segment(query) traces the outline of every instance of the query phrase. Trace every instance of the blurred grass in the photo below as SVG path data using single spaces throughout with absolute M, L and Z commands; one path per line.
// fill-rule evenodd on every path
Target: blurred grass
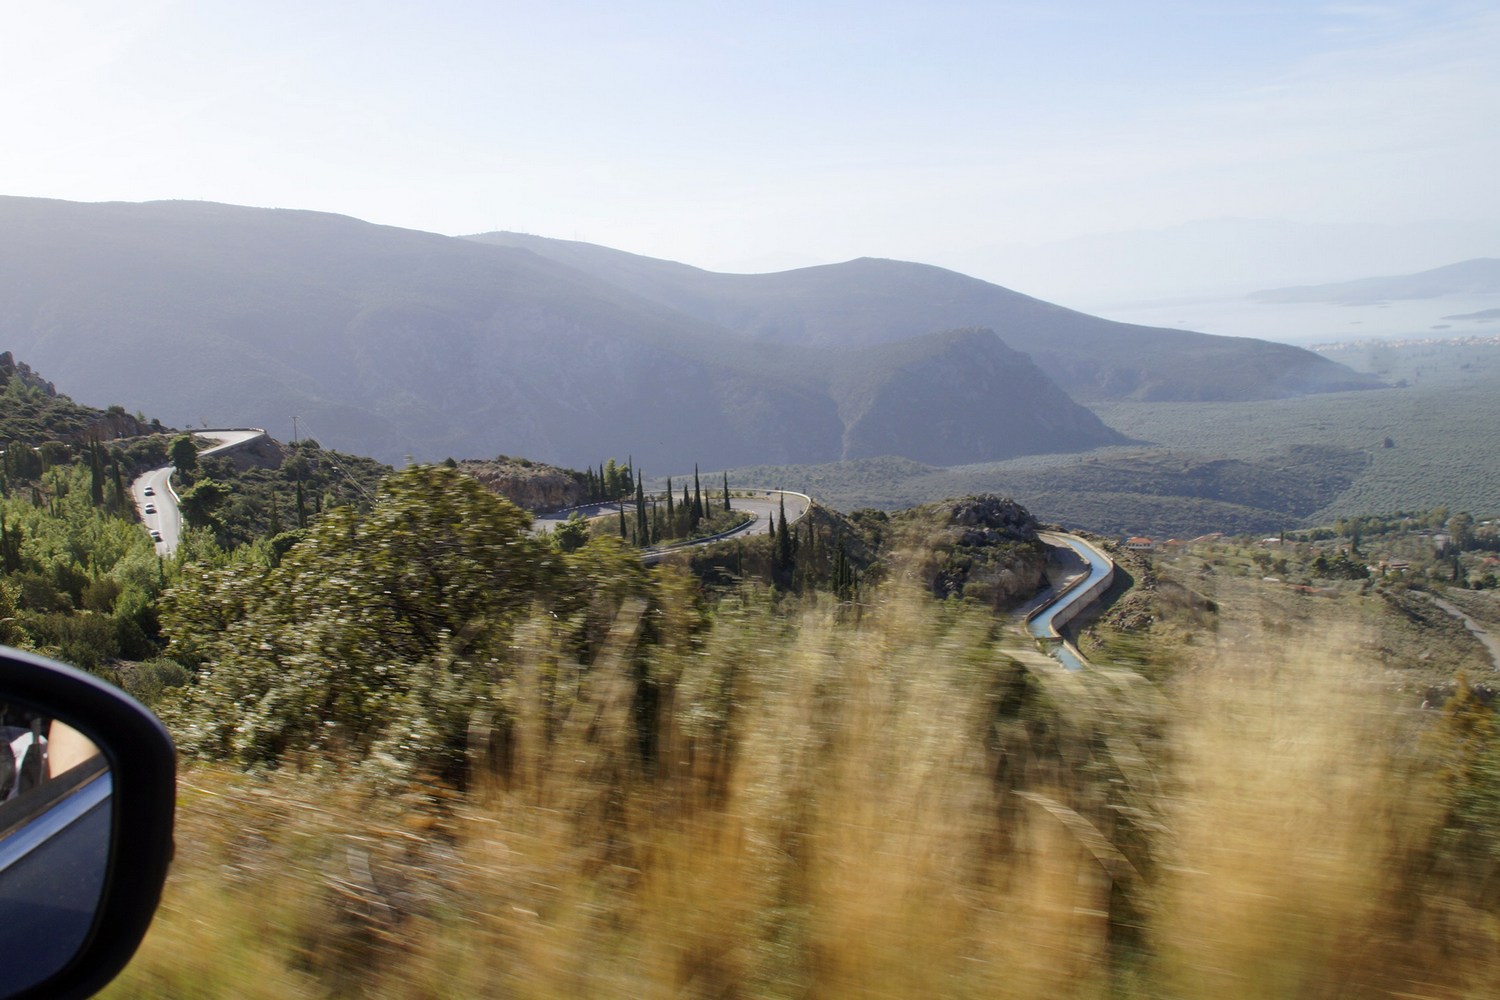
M 786 613 L 752 597 L 724 601 L 706 632 L 677 636 L 665 615 L 654 646 L 641 643 L 640 610 L 627 608 L 591 669 L 570 665 L 545 619 L 520 630 L 505 693 L 515 721 L 504 733 L 475 726 L 472 744 L 488 776 L 464 794 L 420 781 L 395 798 L 328 777 L 329 767 L 254 775 L 193 763 L 182 774 L 178 855 L 158 918 L 139 955 L 105 997 L 1241 997 L 1490 996 L 1500 931 L 1495 912 L 1458 890 L 1466 868 L 1442 862 L 1444 761 L 1456 751 L 1436 715 L 1402 711 L 1360 652 L 1365 638 L 1336 629 L 1339 604 L 1304 602 L 1292 616 L 1250 580 L 1217 591 L 1218 619 L 1152 683 L 1121 669 L 1063 676 L 978 609 L 887 588 L 860 609 L 814 601 Z M 636 697 L 642 671 L 656 679 L 661 698 L 646 707 Z M 1204 613 L 1187 600 L 1168 616 Z

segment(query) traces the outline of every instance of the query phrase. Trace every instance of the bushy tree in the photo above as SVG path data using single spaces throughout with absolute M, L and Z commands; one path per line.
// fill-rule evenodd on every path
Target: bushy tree
M 232 492 L 226 484 L 213 479 L 203 479 L 181 494 L 179 508 L 185 521 L 193 527 L 216 527 L 215 513 Z
M 389 477 L 368 514 L 346 506 L 328 511 L 273 569 L 246 563 L 194 575 L 164 601 L 163 624 L 174 659 L 203 669 L 176 715 L 180 745 L 188 752 L 230 757 L 247 764 L 273 764 L 295 751 L 305 760 L 374 761 L 390 774 L 424 767 L 458 780 L 463 768 L 465 728 L 472 707 L 487 700 L 500 673 L 512 624 L 561 566 L 555 550 L 528 535 L 529 516 L 467 476 L 441 466 L 414 466 Z
M 197 468 L 197 449 L 190 435 L 183 434 L 175 438 L 172 442 L 169 453 L 171 462 L 180 472 L 190 473 Z
M 570 517 L 556 528 L 553 533 L 553 538 L 560 550 L 565 553 L 575 551 L 583 546 L 587 541 L 589 536 L 587 523 L 581 515 L 575 511 Z

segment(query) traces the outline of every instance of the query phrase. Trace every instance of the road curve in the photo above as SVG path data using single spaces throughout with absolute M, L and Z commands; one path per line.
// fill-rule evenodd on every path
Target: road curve
M 785 514 L 792 523 L 799 521 L 805 514 L 812 502 L 808 496 L 789 490 L 738 490 L 741 495 L 731 494 L 731 508 L 752 514 L 751 520 L 733 530 L 717 536 L 643 550 L 643 557 L 648 564 L 659 560 L 665 553 L 689 546 L 707 544 L 728 538 L 768 533 L 772 514 L 779 517 L 784 504 Z M 535 516 L 532 530 L 543 533 L 553 530 L 576 512 L 587 518 L 619 513 L 620 503 L 608 502 L 587 505 Z M 632 517 L 633 501 L 626 501 L 626 516 Z M 664 494 L 656 494 L 649 498 L 664 503 Z M 722 493 L 716 499 L 722 503 Z
M 169 556 L 176 548 L 181 536 L 181 519 L 177 496 L 171 484 L 171 476 L 176 471 L 174 466 L 169 465 L 148 471 L 134 480 L 131 485 L 131 492 L 139 517 L 152 536 L 158 555 Z M 200 458 L 230 451 L 267 436 L 265 430 L 257 428 L 226 428 L 184 431 L 195 437 L 217 441 L 216 446 L 198 452 Z

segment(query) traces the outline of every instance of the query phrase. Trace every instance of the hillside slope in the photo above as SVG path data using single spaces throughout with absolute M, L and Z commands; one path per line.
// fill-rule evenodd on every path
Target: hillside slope
M 531 251 L 370 224 L 337 215 L 186 202 L 84 204 L 0 197 L 0 341 L 87 400 L 117 400 L 188 425 L 206 421 L 280 428 L 296 414 L 304 431 L 328 445 L 387 461 L 518 454 L 574 468 L 629 454 L 646 470 L 683 468 L 695 461 L 803 463 L 838 460 L 847 449 L 846 402 L 835 399 L 833 381 L 860 350 L 765 345 Z M 1006 399 L 1029 400 L 1047 379 L 1022 357 L 973 341 L 949 358 L 968 399 L 992 395 L 983 424 L 956 434 L 949 386 L 940 379 L 905 377 L 891 366 L 919 362 L 937 348 L 926 342 L 859 364 L 874 382 L 903 388 L 882 398 L 883 421 L 867 422 L 852 436 L 861 453 L 917 452 L 964 460 L 1107 444 L 1119 438 L 1052 386 L 1045 413 Z M 968 366 L 963 350 L 986 359 Z
M 993 329 L 1008 346 L 1031 356 L 1037 366 L 1077 400 L 1250 400 L 1379 387 L 1380 382 L 1300 348 L 1264 341 L 1124 324 L 1090 316 L 942 268 L 902 261 L 868 258 L 771 274 L 720 274 L 591 245 L 511 233 L 489 233 L 468 238 L 489 245 L 520 248 L 585 271 L 614 286 L 749 337 L 781 343 L 827 347 L 864 347 L 939 330 L 976 327 Z
M 943 333 L 872 347 L 833 369 L 831 388 L 844 426 L 840 458 L 845 460 L 893 454 L 938 466 L 987 461 L 1049 451 L 1074 451 L 1124 440 L 1089 411 L 1077 406 L 1025 356 L 1009 348 L 991 330 L 971 329 Z

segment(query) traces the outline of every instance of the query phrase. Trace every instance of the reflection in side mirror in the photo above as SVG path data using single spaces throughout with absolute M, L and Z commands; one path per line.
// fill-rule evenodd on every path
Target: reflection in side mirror
M 14 991 L 32 987 L 56 975 L 82 950 L 99 908 L 110 851 L 112 787 L 108 764 L 92 741 L 61 720 L 24 719 L 12 709 L 1 713 L 0 778 L 0 911 L 0 954 L 5 956 L 4 988 Z
M 171 742 L 153 715 L 122 692 L 80 671 L 28 654 L 0 647 L 0 998 L 88 996 L 109 981 L 134 952 L 153 914 L 170 857 L 175 763 Z

